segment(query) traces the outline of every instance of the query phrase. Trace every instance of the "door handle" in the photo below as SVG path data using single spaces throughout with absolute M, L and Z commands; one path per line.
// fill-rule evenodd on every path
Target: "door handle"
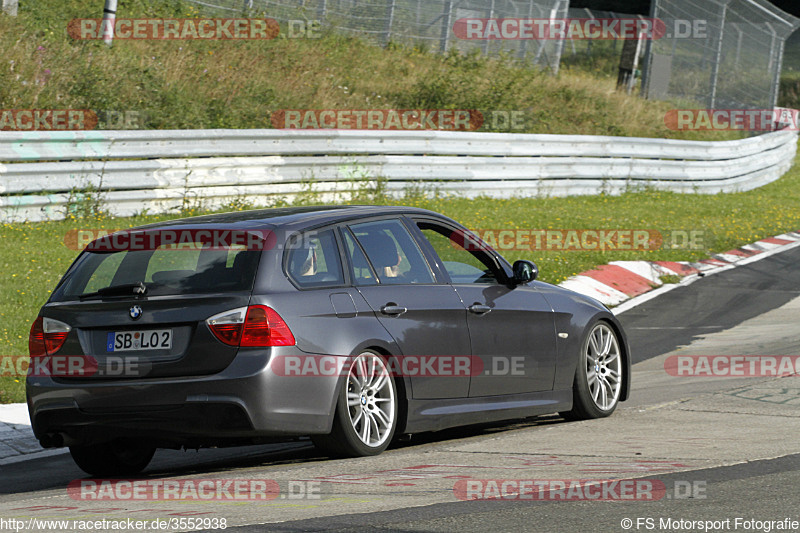
M 407 308 L 405 307 L 399 306 L 391 302 L 383 306 L 380 310 L 382 314 L 386 315 L 395 316 L 399 316 L 407 312 Z
M 474 314 L 479 314 L 479 315 L 488 313 L 493 309 L 486 305 L 480 304 L 476 302 L 467 309 Z

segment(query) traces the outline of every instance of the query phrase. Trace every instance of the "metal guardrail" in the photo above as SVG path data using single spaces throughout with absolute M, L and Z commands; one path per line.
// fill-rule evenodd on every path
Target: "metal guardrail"
M 162 212 L 191 205 L 215 208 L 236 200 L 268 205 L 278 198 L 313 192 L 324 201 L 335 201 L 384 179 L 387 192 L 398 195 L 411 186 L 468 196 L 561 196 L 604 192 L 613 194 L 639 187 L 653 187 L 679 192 L 717 193 L 750 190 L 780 178 L 793 164 L 798 142 L 798 132 L 786 130 L 735 141 L 707 142 L 615 137 L 421 131 L 272 130 L 161 130 L 153 131 L 0 132 L 0 168 L 0 222 L 63 218 L 76 203 L 89 198 L 100 201 L 110 213 L 125 217 L 144 210 Z

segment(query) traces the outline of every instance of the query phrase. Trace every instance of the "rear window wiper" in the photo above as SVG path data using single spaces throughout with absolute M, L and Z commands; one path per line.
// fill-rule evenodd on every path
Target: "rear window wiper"
M 102 288 L 97 291 L 80 295 L 78 299 L 83 300 L 95 297 L 114 296 L 122 296 L 131 295 L 142 296 L 147 290 L 145 284 L 141 281 L 133 283 L 116 285 L 114 285 Z

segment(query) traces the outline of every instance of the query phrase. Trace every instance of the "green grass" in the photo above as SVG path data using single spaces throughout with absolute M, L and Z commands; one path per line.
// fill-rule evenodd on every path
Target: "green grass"
M 615 196 L 599 195 L 562 198 L 470 199 L 455 197 L 426 198 L 417 192 L 400 201 L 377 197 L 371 199 L 374 204 L 401 203 L 430 209 L 446 214 L 473 229 L 570 229 L 589 228 L 657 230 L 665 233 L 671 230 L 701 231 L 706 248 L 698 250 L 664 249 L 653 251 L 559 252 L 518 250 L 503 252 L 509 260 L 532 259 L 539 265 L 542 280 L 556 284 L 570 276 L 613 260 L 697 260 L 760 239 L 800 228 L 800 167 L 796 166 L 779 181 L 750 192 L 712 195 L 689 195 L 648 190 Z M 74 219 L 37 223 L 5 224 L 0 227 L 0 242 L 4 243 L 0 266 L 5 273 L 0 279 L 0 355 L 22 355 L 27 353 L 27 338 L 30 325 L 60 277 L 78 253 L 64 245 L 64 238 L 68 231 L 78 228 L 123 228 L 177 217 L 177 214 L 119 219 Z M 0 382 L 0 402 L 24 401 L 23 383 L 12 377 L 1 377 Z M 305 204 L 315 203 L 314 197 L 299 199 Z
M 74 18 L 101 16 L 104 0 L 50 0 L 37 3 L 24 3 L 17 18 L 0 15 L 0 109 L 91 109 L 102 115 L 107 111 L 138 113 L 140 127 L 154 129 L 229 128 L 271 128 L 271 113 L 285 109 L 452 109 L 524 112 L 525 124 L 518 132 L 569 134 L 586 134 L 719 140 L 740 136 L 730 132 L 676 132 L 665 127 L 664 116 L 674 103 L 646 101 L 617 91 L 615 58 L 566 57 L 563 72 L 556 77 L 510 57 L 491 58 L 454 52 L 444 55 L 421 48 L 409 48 L 393 44 L 383 49 L 358 38 L 324 34 L 321 39 L 275 39 L 271 41 L 169 41 L 117 40 L 111 49 L 99 41 L 75 41 L 66 34 L 67 23 Z M 120 3 L 119 18 L 198 17 L 197 7 L 176 1 L 155 2 L 132 0 Z M 501 131 L 501 126 L 488 126 L 483 131 Z

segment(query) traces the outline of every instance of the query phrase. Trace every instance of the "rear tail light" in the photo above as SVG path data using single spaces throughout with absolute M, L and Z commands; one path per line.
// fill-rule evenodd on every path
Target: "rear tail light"
M 49 355 L 54 355 L 63 345 L 71 329 L 69 325 L 59 321 L 45 317 L 40 316 L 33 323 L 30 331 L 29 340 L 29 352 L 31 357 L 43 357 Z
M 267 306 L 259 305 L 253 305 L 224 312 L 213 316 L 206 320 L 208 327 L 218 340 L 228 345 L 250 347 L 289 346 L 294 345 L 296 341 L 287 324 L 276 311 Z

